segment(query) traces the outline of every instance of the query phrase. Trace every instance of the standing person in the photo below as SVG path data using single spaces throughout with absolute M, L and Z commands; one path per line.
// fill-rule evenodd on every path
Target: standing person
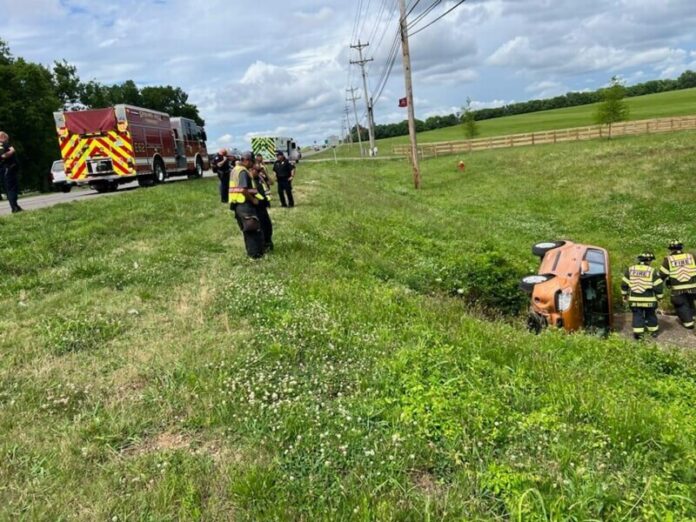
M 263 168 L 263 164 L 255 163 L 250 170 L 254 186 L 257 190 L 256 197 L 259 201 L 256 209 L 264 239 L 264 251 L 273 251 L 273 245 L 272 238 L 273 232 L 273 225 L 268 210 L 270 203 L 268 194 L 266 191 L 266 185 L 262 179 L 261 173 Z
M 13 213 L 21 212 L 23 210 L 17 203 L 19 189 L 18 182 L 18 173 L 19 167 L 16 156 L 16 151 L 9 141 L 9 135 L 4 132 L 0 132 L 0 173 L 7 195 L 8 200 Z
M 282 207 L 294 207 L 294 199 L 292 193 L 292 183 L 295 173 L 295 166 L 291 164 L 282 151 L 277 151 L 276 156 L 276 161 L 273 166 L 273 170 L 276 176 L 276 180 L 278 184 L 278 191 L 281 204 Z
M 263 157 L 261 154 L 257 154 L 255 158 L 255 167 L 258 172 L 260 182 L 264 185 L 263 186 L 266 198 L 267 207 L 271 207 L 272 191 L 271 187 L 273 184 L 273 182 L 267 171 L 265 166 Z
M 674 240 L 669 243 L 668 247 L 670 254 L 664 258 L 660 271 L 667 287 L 671 288 L 671 301 L 683 326 L 688 329 L 694 329 L 695 322 L 694 318 L 696 295 L 696 264 L 693 253 L 683 253 L 683 242 Z
M 229 195 L 230 209 L 234 212 L 237 223 L 244 236 L 245 245 L 248 256 L 255 259 L 261 258 L 264 254 L 264 238 L 257 209 L 261 201 L 256 197 L 258 192 L 254 185 L 253 179 L 249 171 L 253 165 L 253 153 L 244 151 L 231 173 L 229 185 Z
M 637 256 L 638 263 L 629 267 L 622 278 L 621 291 L 624 298 L 628 303 L 633 315 L 632 322 L 633 334 L 635 339 L 642 339 L 646 331 L 653 337 L 657 337 L 659 329 L 657 314 L 658 302 L 663 296 L 663 281 L 657 271 L 649 265 L 655 258 L 652 253 L 647 252 Z
M 214 173 L 216 173 L 219 179 L 219 188 L 221 203 L 228 203 L 229 199 L 229 190 L 230 174 L 233 166 L 228 157 L 228 152 L 225 148 L 221 148 L 213 158 L 212 163 L 212 169 Z

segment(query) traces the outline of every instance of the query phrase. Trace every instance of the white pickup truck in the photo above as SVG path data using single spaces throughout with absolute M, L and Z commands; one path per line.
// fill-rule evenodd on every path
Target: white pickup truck
M 53 162 L 50 171 L 51 181 L 55 189 L 65 193 L 70 192 L 73 186 L 83 185 L 87 182 L 80 183 L 67 179 L 64 168 L 64 164 L 63 160 L 57 160 Z

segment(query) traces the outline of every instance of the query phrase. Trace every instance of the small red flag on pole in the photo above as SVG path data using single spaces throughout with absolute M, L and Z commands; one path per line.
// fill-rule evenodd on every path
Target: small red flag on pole
M 400 108 L 407 107 L 408 105 L 408 101 L 407 97 L 403 97 L 405 98 L 400 98 L 399 101 L 398 105 Z

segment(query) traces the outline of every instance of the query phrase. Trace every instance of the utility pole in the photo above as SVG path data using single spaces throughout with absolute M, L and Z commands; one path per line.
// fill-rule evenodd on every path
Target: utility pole
M 344 121 L 344 128 L 348 128 L 348 138 L 349 142 L 351 145 L 353 144 L 352 135 L 350 132 L 351 127 L 350 122 L 349 113 L 350 115 L 350 110 L 347 104 L 344 108 L 344 112 L 345 116 Z M 343 137 L 345 137 L 345 134 L 343 134 Z
M 363 44 L 358 40 L 358 45 L 350 45 L 350 48 L 358 50 L 360 59 L 356 61 L 350 61 L 350 63 L 360 65 L 362 74 L 365 101 L 367 109 L 368 119 L 369 149 L 369 155 L 372 156 L 375 146 L 374 132 L 373 123 L 373 110 L 367 87 L 367 76 L 365 70 L 365 64 L 374 60 L 373 58 L 367 59 L 363 59 L 362 49 L 369 46 L 369 43 Z
M 400 8 L 400 28 L 402 44 L 403 60 L 403 64 L 408 112 L 408 123 L 411 147 L 413 171 L 413 182 L 416 189 L 420 189 L 421 180 L 418 155 L 415 122 L 415 114 L 413 102 L 412 76 L 407 24 L 407 19 L 405 0 L 399 0 Z
M 356 102 L 359 98 L 359 96 L 355 94 L 356 88 L 352 87 L 346 91 L 350 92 L 351 96 L 346 100 L 352 102 L 353 106 L 354 113 L 356 125 L 356 129 L 358 137 L 360 151 L 360 155 L 364 157 L 364 154 L 361 135 L 358 117 Z M 351 134 L 351 143 L 352 141 L 352 132 Z M 349 129 L 351 128 L 349 124 Z

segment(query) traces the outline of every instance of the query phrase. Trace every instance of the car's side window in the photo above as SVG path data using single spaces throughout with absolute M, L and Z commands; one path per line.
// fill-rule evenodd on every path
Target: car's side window
M 585 260 L 588 261 L 589 269 L 586 273 L 588 275 L 605 274 L 606 272 L 605 258 L 603 252 L 598 250 L 592 249 L 588 249 L 585 256 Z

